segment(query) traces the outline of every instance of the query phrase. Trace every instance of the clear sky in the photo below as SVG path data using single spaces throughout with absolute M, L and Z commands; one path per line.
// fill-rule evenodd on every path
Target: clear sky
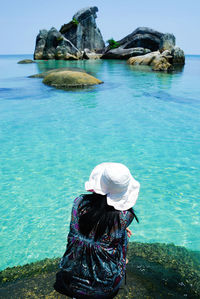
M 74 1 L 60 0 L 8 0 L 1 2 L 0 9 L 0 54 L 32 54 L 34 51 L 36 37 L 40 29 L 49 29 L 53 26 L 59 30 L 62 24 L 69 22 L 76 11 L 87 6 L 96 6 L 99 8 L 98 17 L 96 21 L 105 41 L 112 37 L 116 40 L 120 39 L 140 26 L 147 26 L 162 32 L 166 32 L 173 33 L 176 38 L 176 44 L 182 48 L 186 54 L 200 54 L 200 38 L 199 34 L 200 28 L 200 0 L 169 0 L 165 1 L 157 0 L 143 0 L 139 1 L 129 0 L 78 0 Z

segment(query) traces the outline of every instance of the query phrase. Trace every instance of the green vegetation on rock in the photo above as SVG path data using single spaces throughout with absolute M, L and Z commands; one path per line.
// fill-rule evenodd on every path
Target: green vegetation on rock
M 108 40 L 107 41 L 108 45 L 109 44 L 110 49 L 114 49 L 119 47 L 121 45 L 112 38 Z
M 77 19 L 75 17 L 74 19 L 73 17 L 72 22 L 74 25 L 78 25 L 79 23 Z

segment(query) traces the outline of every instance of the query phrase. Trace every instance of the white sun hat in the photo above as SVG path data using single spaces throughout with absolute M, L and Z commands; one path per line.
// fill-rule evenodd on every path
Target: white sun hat
M 85 184 L 85 190 L 93 192 L 103 195 L 107 195 L 107 204 L 114 207 L 116 210 L 120 210 L 122 211 L 127 210 L 135 205 L 136 201 L 138 197 L 140 186 L 139 182 L 134 179 L 131 174 L 128 168 L 124 165 L 120 163 L 113 163 L 110 162 L 106 163 L 102 163 L 96 166 L 91 173 L 89 180 Z

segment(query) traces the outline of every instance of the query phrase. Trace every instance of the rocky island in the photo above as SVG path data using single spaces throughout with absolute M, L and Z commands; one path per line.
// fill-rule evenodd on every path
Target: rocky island
M 126 59 L 129 64 L 134 65 L 150 65 L 154 71 L 168 71 L 172 70 L 177 66 L 183 66 L 185 62 L 185 56 L 183 50 L 176 46 L 175 37 L 172 33 L 162 33 L 147 27 L 139 27 L 130 34 L 118 41 L 111 39 L 108 42 L 108 46 L 106 46 L 99 28 L 97 26 L 96 21 L 98 9 L 97 7 L 88 7 L 78 11 L 67 24 L 62 25 L 59 31 L 53 27 L 50 30 L 42 29 L 36 37 L 36 43 L 34 55 L 34 60 L 46 60 L 53 59 L 68 60 L 91 59 Z

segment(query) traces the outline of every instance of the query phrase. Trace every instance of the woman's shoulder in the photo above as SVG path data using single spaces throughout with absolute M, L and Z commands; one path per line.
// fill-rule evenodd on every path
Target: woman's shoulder
M 119 211 L 121 212 L 119 214 L 122 226 L 126 227 L 129 226 L 132 221 L 133 221 L 134 217 L 134 213 L 132 207 L 131 209 L 123 211 Z
M 82 207 L 80 206 L 87 204 L 85 203 L 89 202 L 88 197 L 85 196 L 85 194 L 82 194 L 80 195 L 74 199 L 73 206 L 73 208 L 78 208 L 79 206 Z

